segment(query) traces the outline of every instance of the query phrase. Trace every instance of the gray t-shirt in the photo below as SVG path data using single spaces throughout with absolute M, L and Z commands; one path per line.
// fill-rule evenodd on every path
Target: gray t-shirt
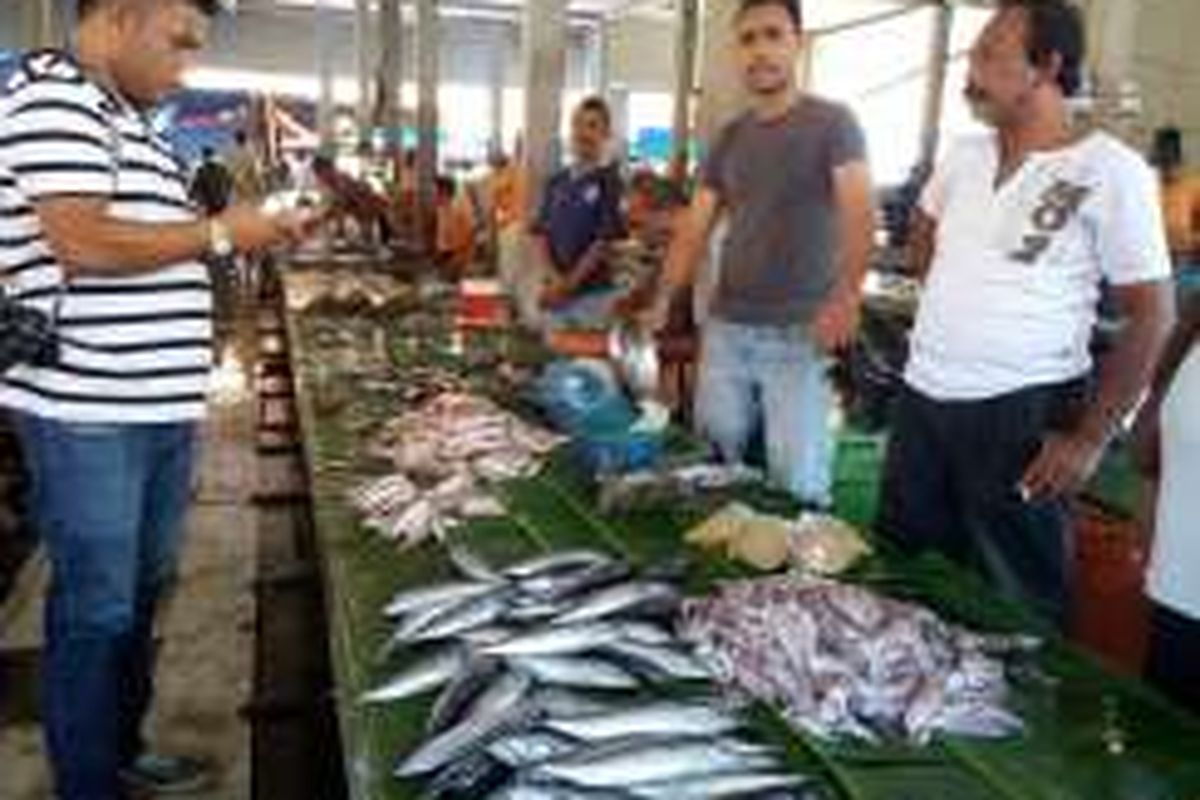
M 711 313 L 722 320 L 746 324 L 781 325 L 808 324 L 836 282 L 838 235 L 838 222 L 832 175 L 837 167 L 866 158 L 862 130 L 848 108 L 814 97 L 804 97 L 780 120 L 762 121 L 748 112 L 729 124 L 719 136 L 702 171 L 702 182 L 717 193 L 729 218 L 728 233 L 720 254 L 720 277 Z

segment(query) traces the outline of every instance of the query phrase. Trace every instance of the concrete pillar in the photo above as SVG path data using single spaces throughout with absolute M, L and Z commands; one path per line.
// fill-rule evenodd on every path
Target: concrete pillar
M 431 255 L 436 249 L 436 182 L 438 159 L 437 144 L 438 122 L 438 62 L 440 39 L 437 10 L 437 0 L 416 0 L 416 43 L 418 99 L 417 118 L 418 137 L 417 158 L 418 224 L 423 249 Z
M 401 130 L 402 122 L 400 102 L 400 89 L 402 80 L 401 41 L 402 32 L 401 23 L 400 0 L 380 0 L 379 31 L 380 38 L 378 64 L 378 72 L 375 83 L 378 94 L 375 100 L 376 124 L 384 130 L 385 146 L 390 154 L 401 149 Z
M 677 33 L 675 45 L 675 84 L 672 132 L 672 151 L 671 170 L 673 179 L 681 181 L 687 176 L 692 116 L 692 105 L 699 30 L 699 0 L 677 0 Z
M 1088 62 L 1096 100 L 1094 122 L 1123 135 L 1132 134 L 1136 121 L 1127 105 L 1131 88 L 1135 90 L 1135 56 L 1139 17 L 1144 0 L 1089 0 L 1086 9 L 1088 28 L 1089 54 Z
M 23 17 L 23 39 L 26 46 L 31 49 L 58 46 L 63 43 L 65 37 L 61 37 L 60 14 L 61 10 L 55 0 L 24 0 Z
M 939 143 L 947 74 L 948 60 L 954 16 L 954 9 L 949 0 L 939 0 L 930 43 L 926 92 L 921 136 L 920 164 L 930 166 L 935 162 Z
M 700 71 L 700 95 L 696 118 L 696 134 L 703 148 L 710 147 L 714 138 L 725 124 L 746 108 L 746 101 L 735 59 L 735 38 L 733 23 L 738 5 L 736 0 L 705 0 L 701 16 L 702 56 Z
M 566 64 L 567 22 L 566 0 L 527 0 L 523 10 L 523 35 L 522 42 L 525 76 L 524 166 L 532 191 L 527 192 L 528 212 L 532 215 L 546 179 L 560 164 L 559 137 Z
M 615 155 L 622 160 L 627 160 L 630 146 L 629 113 L 629 89 L 623 85 L 610 85 L 607 97 L 610 107 L 613 126 Z
M 503 106 L 509 38 L 504 28 L 499 28 L 490 45 L 490 83 L 489 87 L 490 119 L 490 147 L 493 153 L 504 152 L 503 129 Z
M 318 115 L 318 129 L 321 150 L 331 152 L 336 146 L 336 132 L 335 128 L 336 108 L 333 93 L 333 83 L 334 77 L 332 36 L 335 19 L 329 0 L 317 0 L 314 10 L 314 38 L 319 86 Z
M 595 90 L 598 95 L 608 99 L 610 90 L 612 65 L 611 64 L 611 31 L 613 23 L 610 18 L 605 17 L 598 22 L 592 33 L 592 43 L 595 61 L 595 77 L 596 83 Z
M 366 141 L 373 126 L 372 113 L 372 66 L 374 62 L 372 28 L 371 0 L 355 0 L 355 22 L 356 74 L 358 90 L 358 100 L 356 114 L 360 141 Z

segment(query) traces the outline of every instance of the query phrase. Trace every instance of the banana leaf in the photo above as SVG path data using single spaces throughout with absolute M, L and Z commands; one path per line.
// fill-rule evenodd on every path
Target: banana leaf
M 1033 674 L 1017 685 L 1017 705 L 1029 728 L 1023 736 L 996 742 L 946 738 L 924 748 L 824 742 L 794 733 L 770 709 L 757 709 L 751 721 L 762 738 L 782 744 L 795 770 L 822 778 L 832 798 L 851 800 L 1160 800 L 1187 800 L 1200 794 L 1200 724 L 1137 683 L 1108 674 L 1090 658 L 1051 636 Z M 333 413 L 318 403 L 321 387 L 337 382 L 313 343 L 322 321 L 304 317 L 289 321 L 299 408 L 323 567 L 340 732 L 352 798 L 394 800 L 421 796 L 420 787 L 391 777 L 398 760 L 422 739 L 430 698 L 368 708 L 356 702 L 358 695 L 403 667 L 404 662 L 377 657 L 389 631 L 378 611 L 397 589 L 436 581 L 453 573 L 447 558 L 435 545 L 404 551 L 361 528 L 345 503 L 345 492 L 373 468 L 362 454 L 363 435 L 391 412 L 389 398 L 351 390 Z M 689 555 L 688 592 L 702 593 L 715 581 L 747 575 L 748 570 L 715 557 L 684 553 L 681 535 L 704 511 L 699 508 L 663 508 L 610 518 L 596 512 L 591 483 L 565 458 L 556 458 L 540 475 L 503 486 L 506 518 L 473 522 L 455 536 L 489 563 L 506 563 L 540 552 L 581 545 L 604 548 L 642 565 Z M 1024 609 L 996 598 L 975 577 L 938 558 L 905 561 L 877 541 L 877 555 L 852 578 L 890 594 L 924 603 L 951 619 L 985 630 L 1044 630 Z M 874 518 L 880 440 L 851 434 L 839 446 L 837 499 L 840 513 L 862 526 Z M 402 379 L 405 368 L 435 363 L 457 371 L 482 391 L 508 392 L 511 387 L 497 386 L 494 370 L 471 368 L 445 330 L 416 334 L 399 322 L 393 336 L 392 365 Z M 790 500 L 758 487 L 741 496 L 760 508 L 787 511 Z M 487 344 L 508 357 L 520 350 L 530 362 L 540 357 L 536 346 L 499 340 Z

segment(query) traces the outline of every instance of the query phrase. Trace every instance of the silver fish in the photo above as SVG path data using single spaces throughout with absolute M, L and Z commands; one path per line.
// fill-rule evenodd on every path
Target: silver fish
M 701 661 L 679 647 L 671 645 L 651 645 L 626 640 L 612 643 L 604 649 L 604 653 L 610 653 L 617 658 L 620 663 L 627 664 L 637 672 L 649 672 L 652 676 L 680 680 L 707 680 L 712 678 L 712 673 Z
M 488 746 L 487 751 L 492 757 L 512 768 L 516 769 L 570 753 L 579 748 L 579 743 L 570 737 L 549 731 L 536 729 L 527 731 L 522 731 L 498 738 Z
M 645 645 L 667 645 L 676 641 L 675 636 L 669 631 L 658 625 L 644 622 L 630 621 L 617 622 L 618 639 Z
M 377 704 L 398 700 L 428 692 L 450 681 L 463 667 L 466 661 L 466 654 L 458 646 L 440 650 L 414 664 L 379 686 L 363 694 L 359 701 L 368 704 Z
M 429 782 L 422 797 L 428 800 L 453 799 L 479 796 L 493 789 L 497 789 L 505 783 L 509 773 L 508 767 L 484 752 L 476 752 L 441 769 Z
M 489 687 L 494 683 L 503 670 L 503 663 L 499 659 L 488 657 L 472 657 L 465 666 L 448 684 L 439 695 L 433 704 L 426 721 L 426 733 L 435 734 L 450 727 L 462 718 L 466 709 Z
M 554 602 L 533 601 L 524 603 L 518 603 L 506 614 L 506 618 L 515 622 L 534 622 L 545 621 L 555 618 L 563 612 L 563 606 Z
M 737 718 L 706 702 L 659 701 L 640 704 L 599 714 L 560 719 L 546 719 L 543 724 L 546 729 L 583 740 L 592 741 L 633 736 L 720 736 L 738 728 L 741 724 Z
M 628 788 L 628 793 L 642 800 L 714 800 L 758 795 L 764 793 L 796 788 L 812 782 L 804 776 L 775 772 L 751 771 L 722 773 L 695 778 L 686 778 L 662 782 L 639 784 Z
M 566 655 L 590 650 L 621 639 L 624 632 L 621 626 L 611 623 L 598 621 L 558 626 L 550 626 L 515 636 L 505 641 L 483 648 L 482 652 L 492 655 L 507 656 L 538 655 Z
M 490 686 L 471 706 L 460 723 L 426 741 L 396 768 L 396 776 L 409 777 L 429 773 L 453 762 L 482 744 L 513 721 L 515 715 L 523 710 L 522 701 L 532 684 L 528 677 L 517 673 L 505 673 Z
M 613 560 L 609 555 L 593 550 L 580 549 L 548 554 L 510 565 L 502 570 L 506 576 L 517 579 L 523 579 L 542 573 L 576 569 L 602 563 L 607 563 Z
M 513 666 L 530 674 L 539 683 L 587 689 L 635 689 L 641 684 L 636 677 L 612 663 L 596 658 L 564 656 L 522 656 L 510 660 Z
M 522 778 L 488 796 L 488 800 L 628 800 L 631 796 L 625 793 L 608 788 L 598 790 L 577 786 L 564 782 L 548 780 L 534 780 Z
M 411 636 L 411 641 L 428 641 L 449 638 L 476 629 L 490 625 L 500 619 L 511 606 L 512 595 L 506 588 L 450 608 L 430 621 L 427 625 Z
M 640 582 L 634 581 L 600 589 L 582 598 L 575 607 L 557 618 L 559 622 L 566 623 L 602 618 L 616 614 L 627 613 L 643 609 L 648 606 L 656 608 L 669 608 L 675 604 L 680 596 L 678 590 L 669 584 L 660 582 Z
M 384 615 L 390 618 L 400 617 L 417 609 L 432 606 L 443 606 L 448 603 L 466 600 L 494 590 L 495 586 L 475 581 L 457 581 L 431 586 L 404 590 L 394 595 L 383 610 Z
M 547 717 L 567 718 L 577 716 L 601 713 L 612 708 L 611 704 L 581 692 L 555 687 L 538 687 L 531 695 L 529 703 Z
M 621 562 L 610 561 L 596 563 L 565 571 L 553 571 L 541 573 L 520 580 L 519 584 L 522 591 L 530 595 L 551 601 L 569 597 L 622 580 L 630 574 L 630 566 Z
M 627 787 L 638 784 L 672 781 L 731 771 L 767 770 L 775 766 L 775 760 L 769 749 L 734 740 L 718 739 L 654 739 L 646 737 L 634 737 L 599 744 L 560 758 L 552 759 L 533 768 L 532 775 L 539 777 L 548 777 L 590 787 Z

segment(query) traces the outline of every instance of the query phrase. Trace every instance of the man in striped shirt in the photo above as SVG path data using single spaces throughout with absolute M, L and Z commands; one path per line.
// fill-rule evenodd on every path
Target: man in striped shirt
M 40 52 L 27 56 L 0 99 L 0 283 L 11 298 L 56 315 L 63 343 L 60 363 L 54 368 L 15 367 L 0 377 L 0 404 L 14 411 L 33 478 L 35 518 L 52 564 L 43 676 L 44 722 L 58 796 L 66 800 L 115 800 L 132 788 L 173 789 L 203 782 L 199 763 L 150 755 L 143 747 L 140 727 L 152 693 L 152 632 L 155 606 L 172 579 L 189 492 L 195 424 L 204 411 L 211 356 L 211 286 L 200 259 L 297 240 L 304 232 L 302 221 L 292 216 L 269 217 L 250 207 L 235 207 L 210 220 L 201 219 L 189 204 L 184 171 L 149 123 L 146 111 L 177 85 L 191 57 L 203 44 L 219 0 L 79 0 L 78 53 Z

